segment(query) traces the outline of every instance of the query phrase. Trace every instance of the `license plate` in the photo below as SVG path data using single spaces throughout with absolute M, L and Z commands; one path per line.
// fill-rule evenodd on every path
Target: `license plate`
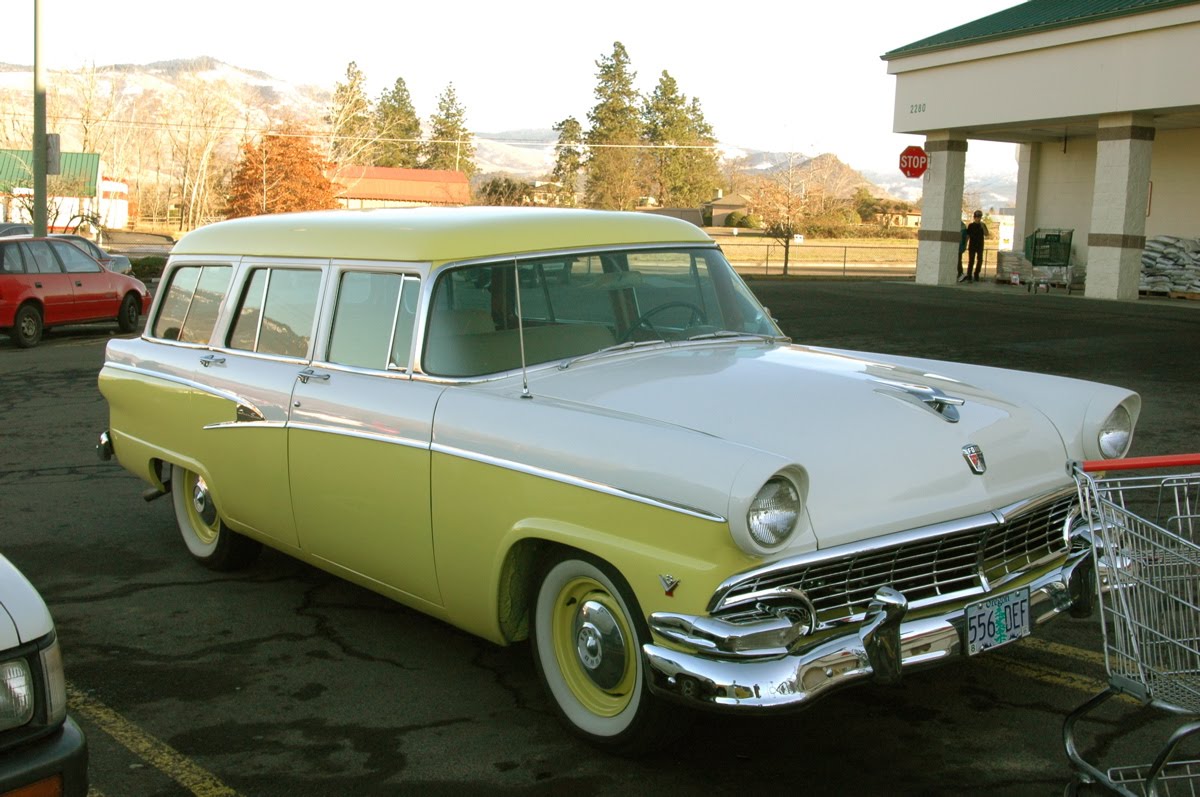
M 968 605 L 965 612 L 967 629 L 966 634 L 968 655 L 972 655 L 1028 635 L 1031 628 L 1029 591 L 1027 587 Z

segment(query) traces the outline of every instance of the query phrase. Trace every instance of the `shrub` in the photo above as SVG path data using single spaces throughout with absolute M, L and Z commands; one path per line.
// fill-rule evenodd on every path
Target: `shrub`
M 143 281 L 160 277 L 167 258 L 159 255 L 150 255 L 145 257 L 135 258 L 131 258 L 131 271 L 132 275 Z
M 725 220 L 724 226 L 729 227 L 741 227 L 745 226 L 743 222 L 747 215 L 738 211 L 729 213 Z

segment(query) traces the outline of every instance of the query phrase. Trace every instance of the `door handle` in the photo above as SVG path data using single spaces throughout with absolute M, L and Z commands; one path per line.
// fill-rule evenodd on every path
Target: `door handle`
M 36 288 L 41 289 L 43 286 L 41 282 L 36 280 L 34 284 Z
M 74 283 L 74 285 L 78 287 L 82 287 L 82 283 L 80 280 L 76 280 Z
M 201 365 L 206 368 L 212 365 L 222 365 L 226 362 L 224 357 L 219 357 L 210 354 L 200 358 Z
M 331 375 L 327 373 L 318 373 L 311 369 L 306 369 L 297 374 L 302 384 L 307 384 L 310 379 L 324 381 L 329 381 Z

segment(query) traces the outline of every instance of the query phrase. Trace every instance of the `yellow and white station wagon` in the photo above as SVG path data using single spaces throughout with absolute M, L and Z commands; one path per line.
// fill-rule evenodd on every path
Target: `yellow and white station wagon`
M 1032 373 L 794 345 L 786 339 L 707 234 L 686 222 L 654 215 L 573 210 L 427 208 L 304 213 L 235 220 L 198 229 L 179 241 L 167 265 L 143 336 L 110 341 L 99 383 L 111 415 L 98 449 L 149 483 L 148 497 L 171 494 L 182 537 L 193 557 L 218 570 L 246 566 L 264 543 L 501 645 L 529 639 L 537 669 L 564 722 L 577 734 L 609 749 L 636 750 L 658 738 L 674 703 L 752 713 L 799 708 L 843 686 L 986 651 L 1020 637 L 1061 611 L 1089 611 L 1095 581 L 1068 461 L 1125 456 L 1140 407 L 1138 395 L 1116 387 Z

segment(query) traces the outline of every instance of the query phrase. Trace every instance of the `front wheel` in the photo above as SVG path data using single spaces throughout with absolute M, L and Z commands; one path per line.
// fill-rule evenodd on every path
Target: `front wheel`
M 177 465 L 172 467 L 171 490 L 176 519 L 184 541 L 193 557 L 208 568 L 218 571 L 230 571 L 246 567 L 257 558 L 261 550 L 261 543 L 234 532 L 224 526 L 203 477 Z
M 552 558 L 542 570 L 530 631 L 536 669 L 562 720 L 571 731 L 595 745 L 619 753 L 647 752 L 666 743 L 664 707 L 649 693 L 641 647 L 649 635 L 631 591 L 624 579 L 610 565 L 581 552 L 569 551 Z

